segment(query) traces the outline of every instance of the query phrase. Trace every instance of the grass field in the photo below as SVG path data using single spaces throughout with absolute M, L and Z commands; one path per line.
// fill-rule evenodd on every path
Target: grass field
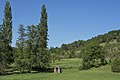
M 58 61 L 55 63 L 51 65 L 54 66 L 58 66 L 58 65 L 62 67 L 63 67 L 62 72 L 61 74 L 47 73 L 38 73 L 30 74 L 32 73 L 24 74 L 17 74 L 2 76 L 0 76 L 0 80 L 120 80 L 120 73 L 114 73 L 110 71 L 110 67 L 109 65 L 98 68 L 93 68 L 89 70 L 78 70 L 78 68 L 80 60 L 78 59 L 71 59 L 67 60 L 67 59 L 65 60 Z

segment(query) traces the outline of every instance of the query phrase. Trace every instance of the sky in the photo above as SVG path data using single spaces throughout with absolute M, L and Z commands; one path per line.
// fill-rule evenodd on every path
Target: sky
M 120 29 L 120 0 L 9 0 L 11 5 L 12 10 L 13 30 L 13 35 L 12 46 L 15 46 L 16 41 L 18 37 L 19 36 L 17 32 L 19 24 L 23 24 L 25 26 L 35 24 L 33 25 L 37 25 L 40 21 L 40 18 L 41 8 L 43 4 L 45 4 L 47 9 L 48 19 L 48 26 L 49 32 L 48 30 L 49 36 L 48 47 L 60 47 L 64 42 L 64 44 L 71 43 L 78 40 L 86 40 L 98 35 L 101 34 L 107 33 L 108 31 Z M 4 13 L 5 0 L 0 0 L 0 24 L 2 24 L 2 21 Z

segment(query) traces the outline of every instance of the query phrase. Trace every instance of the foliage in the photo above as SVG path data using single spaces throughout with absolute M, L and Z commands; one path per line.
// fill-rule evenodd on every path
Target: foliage
M 38 38 L 37 42 L 38 40 L 37 45 L 38 45 L 37 48 L 37 62 L 36 60 L 37 64 L 37 66 L 40 70 L 40 68 L 45 68 L 49 66 L 49 54 L 47 50 L 47 42 L 48 38 L 47 35 L 48 37 L 48 32 L 47 19 L 48 18 L 45 5 L 44 6 L 43 4 L 41 13 L 40 24 L 38 26 Z
M 12 38 L 12 16 L 11 7 L 9 1 L 6 1 L 5 7 L 4 10 L 4 16 L 2 25 L 0 27 L 0 73 L 4 72 L 5 70 L 8 66 L 8 64 L 12 63 L 13 61 L 12 46 L 11 48 Z
M 113 72 L 120 72 L 120 58 L 115 58 L 112 63 L 111 68 Z
M 90 42 L 98 41 L 98 43 L 102 48 L 106 49 L 106 52 L 105 57 L 110 57 L 118 50 L 113 50 L 119 46 L 120 45 L 118 45 L 120 41 L 120 30 L 112 30 L 114 31 L 109 31 L 109 32 L 102 35 L 100 35 L 93 37 L 92 38 L 85 41 L 81 40 L 75 41 L 71 43 L 67 44 L 62 44 L 60 48 L 58 49 L 60 50 L 59 55 L 61 58 L 72 58 L 81 57 L 83 53 L 83 51 L 82 51 L 84 47 L 88 45 L 89 41 Z M 103 44 L 105 45 L 102 45 Z
M 93 41 L 95 42 L 89 42 L 87 46 L 86 45 L 82 51 L 83 51 L 82 54 L 83 52 L 82 57 L 83 61 L 82 65 L 82 69 L 90 69 L 92 67 L 100 67 L 98 66 L 106 64 L 105 55 L 104 57 L 105 53 L 104 49 L 102 49 L 99 45 L 97 41 Z
M 117 54 L 116 55 L 112 61 L 111 70 L 114 72 L 120 72 L 120 54 L 119 53 Z
M 25 61 L 26 57 L 25 59 L 25 29 L 23 25 L 21 25 L 23 24 L 19 25 L 19 29 L 18 30 L 19 36 L 17 42 L 16 41 L 17 50 L 15 54 L 15 60 L 16 68 L 21 71 L 22 71 L 26 68 L 27 64 Z
M 54 48 L 55 47 L 51 47 L 48 52 L 49 52 L 50 56 L 50 59 L 52 63 L 55 63 L 56 60 L 59 60 L 60 62 L 60 56 L 59 55 L 60 51 L 58 47 Z
M 26 70 L 30 71 L 33 70 L 37 70 L 41 71 L 41 69 L 47 68 L 49 64 L 49 54 L 47 50 L 47 42 L 48 38 L 47 37 L 48 35 L 47 30 L 48 32 L 47 19 L 47 15 L 45 5 L 43 5 L 42 8 L 40 23 L 40 24 L 36 26 L 32 25 L 31 26 L 27 26 L 26 30 L 23 25 L 19 25 L 18 34 L 19 32 L 19 37 L 16 43 L 17 48 L 16 51 L 15 56 L 16 70 L 20 70 L 22 72 Z
M 36 53 L 37 55 L 36 51 L 37 53 L 37 35 L 36 26 L 32 25 L 30 26 L 28 26 L 27 29 L 27 35 L 26 33 L 27 37 L 25 49 L 26 57 L 29 61 L 29 67 L 31 70 L 33 66 L 34 68 L 37 64 L 36 61 L 38 60 L 36 59 L 37 57 Z

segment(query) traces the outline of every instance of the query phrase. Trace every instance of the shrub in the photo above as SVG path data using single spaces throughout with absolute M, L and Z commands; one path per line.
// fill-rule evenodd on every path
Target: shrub
M 90 63 L 89 61 L 85 61 L 87 62 L 83 62 L 82 67 L 81 65 L 79 69 L 82 70 L 86 70 L 91 68 Z
M 117 58 L 114 58 L 112 62 L 111 67 L 112 72 L 120 72 L 120 58 L 119 57 L 115 57 Z

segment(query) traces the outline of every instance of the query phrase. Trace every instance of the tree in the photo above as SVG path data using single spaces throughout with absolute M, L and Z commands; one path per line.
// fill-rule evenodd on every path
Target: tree
M 0 32 L 0 74 L 3 74 L 6 67 L 7 66 L 6 61 L 6 57 L 4 56 L 7 56 L 3 54 L 5 54 L 4 51 L 5 51 L 4 48 L 5 44 L 4 46 L 3 36 L 1 32 L 1 29 Z
M 115 48 L 113 54 L 111 58 L 111 70 L 114 72 L 120 72 L 120 42 L 118 43 L 116 43 L 118 44 L 114 46 Z
M 56 49 L 53 47 L 52 46 L 49 50 L 49 52 L 51 59 L 50 59 L 52 63 L 56 63 L 55 62 L 57 56 L 56 55 Z
M 21 71 L 23 71 L 26 67 L 26 65 L 25 58 L 26 60 L 25 55 L 26 57 L 25 52 L 25 29 L 23 25 L 21 25 L 23 24 L 19 25 L 18 32 L 19 36 L 17 42 L 16 41 L 17 51 L 15 55 L 15 58 L 16 68 Z
M 39 69 L 42 68 L 46 68 L 49 64 L 49 55 L 47 51 L 47 47 L 48 33 L 47 19 L 48 18 L 45 5 L 44 6 L 43 4 L 42 9 L 41 15 L 40 22 L 38 29 L 38 43 L 37 56 L 37 65 Z
M 7 69 L 8 63 L 9 65 L 12 61 L 13 63 L 13 57 L 11 44 L 12 42 L 12 16 L 11 7 L 9 1 L 7 0 L 5 5 L 4 12 L 4 16 L 3 21 L 0 31 L 1 38 L 2 37 L 0 41 L 1 43 L 1 45 L 0 45 L 2 52 L 1 50 L 0 54 L 2 58 L 0 58 L 2 60 L 0 62 L 4 64 L 0 64 L 5 67 L 3 69 L 3 71 L 6 67 Z
M 83 61 L 81 69 L 90 69 L 92 67 L 99 67 L 101 65 L 105 65 L 106 63 L 105 57 L 105 53 L 104 49 L 100 46 L 99 45 L 97 41 L 91 41 L 87 44 L 88 45 L 84 47 L 86 48 L 84 48 L 82 53 L 83 53 L 82 57 Z
M 36 64 L 37 58 L 36 60 L 37 56 L 37 53 L 36 55 L 37 49 L 37 35 L 36 26 L 33 25 L 29 26 L 27 28 L 27 38 L 26 42 L 25 53 L 26 53 L 28 57 L 26 58 L 30 60 L 29 67 L 31 69 L 35 67 L 36 67 L 37 63 Z
M 7 0 L 6 3 L 4 13 L 4 15 L 2 27 L 2 32 L 4 37 L 6 41 L 6 45 L 11 46 L 12 40 L 12 16 L 11 7 L 9 1 Z
M 56 60 L 59 60 L 60 62 L 61 57 L 60 52 L 61 52 L 59 48 L 57 47 L 53 48 L 55 47 L 51 47 L 48 52 L 49 52 L 50 56 L 50 59 L 52 63 L 55 63 Z
M 111 70 L 114 72 L 120 72 L 120 54 L 118 55 L 116 55 L 112 62 L 111 66 Z

